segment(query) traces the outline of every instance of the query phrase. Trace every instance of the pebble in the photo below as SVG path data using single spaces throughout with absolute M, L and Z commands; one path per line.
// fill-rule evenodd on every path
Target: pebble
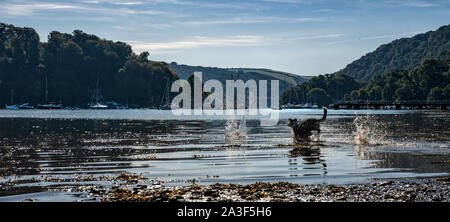
M 173 202 L 177 201 L 200 202 L 206 202 L 210 201 L 219 202 L 300 202 L 332 202 L 336 201 L 341 202 L 359 202 L 363 201 L 378 202 L 435 201 L 450 202 L 450 183 L 448 178 L 440 178 L 438 179 L 418 179 L 413 182 L 405 180 L 390 180 L 374 183 L 343 185 L 322 184 L 314 185 L 302 185 L 283 182 L 273 183 L 258 182 L 253 184 L 242 185 L 238 184 L 212 184 L 208 186 L 194 184 L 189 186 L 173 187 L 156 185 L 155 181 L 148 185 L 139 184 L 132 187 L 127 187 L 117 186 L 108 188 L 95 186 L 72 188 L 71 191 L 88 192 L 91 196 L 95 196 L 97 201 L 101 201 L 114 202 L 118 201 L 141 202 Z

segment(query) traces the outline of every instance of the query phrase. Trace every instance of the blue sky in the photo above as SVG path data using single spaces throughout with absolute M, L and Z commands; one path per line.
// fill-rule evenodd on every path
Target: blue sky
M 39 33 L 42 41 L 46 41 L 50 31 L 71 32 L 75 29 L 80 29 L 107 39 L 124 41 L 133 46 L 134 52 L 149 51 L 151 60 L 171 62 L 175 61 L 182 64 L 224 67 L 246 67 L 267 68 L 305 75 L 314 75 L 335 72 L 354 60 L 375 49 L 380 45 L 402 37 L 410 37 L 416 34 L 436 29 L 450 23 L 450 1 L 414 0 L 410 1 L 392 0 L 254 0 L 245 1 L 201 0 L 196 1 L 182 0 L 76 0 L 63 1 L 47 0 L 43 1 L 27 0 L 0 0 L 0 21 L 18 26 L 34 27 Z

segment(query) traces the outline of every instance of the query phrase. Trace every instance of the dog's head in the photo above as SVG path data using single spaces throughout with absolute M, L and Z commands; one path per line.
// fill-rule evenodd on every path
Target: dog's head
M 293 127 L 297 125 L 298 122 L 297 119 L 290 119 L 289 117 L 289 123 L 287 124 L 289 127 Z

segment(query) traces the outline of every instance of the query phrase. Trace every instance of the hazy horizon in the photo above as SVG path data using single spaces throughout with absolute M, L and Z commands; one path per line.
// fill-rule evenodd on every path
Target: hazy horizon
M 374 50 L 381 45 L 403 37 L 411 37 L 417 34 L 437 29 L 450 21 L 449 1 L 399 1 L 389 0 L 375 1 L 353 0 L 344 1 L 322 0 L 268 0 L 234 1 L 140 0 L 126 0 L 122 1 L 104 0 L 35 1 L 25 0 L 4 0 L 0 6 L 3 12 L 0 16 L 1 22 L 21 26 L 32 27 L 38 32 L 42 42 L 47 41 L 47 35 L 52 31 L 71 33 L 76 28 L 106 39 L 125 42 L 132 45 L 134 52 L 149 51 L 151 60 L 170 62 L 181 64 L 227 68 L 265 68 L 308 76 L 335 72 L 343 68 L 349 63 Z

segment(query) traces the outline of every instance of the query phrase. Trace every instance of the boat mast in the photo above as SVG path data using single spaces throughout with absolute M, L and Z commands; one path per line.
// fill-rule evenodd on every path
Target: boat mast
M 169 77 L 167 82 L 166 85 L 166 106 L 169 106 L 170 96 L 170 94 L 169 87 L 170 89 L 169 85 L 170 87 L 171 78 Z
M 99 91 L 99 78 L 97 78 L 96 93 L 96 98 L 95 96 L 96 103 L 98 103 Z
M 170 76 L 167 80 L 166 85 L 164 89 L 163 94 L 161 97 L 160 106 L 160 110 L 163 106 L 164 99 L 166 100 L 165 102 L 165 106 L 167 107 L 169 103 L 170 97 L 169 89 L 170 87 L 169 88 L 170 82 Z
M 159 108 L 161 109 L 163 104 L 164 98 L 166 92 L 166 88 L 165 86 L 163 93 L 163 95 L 162 95 Z
M 46 91 L 45 98 L 46 103 L 50 102 L 48 100 L 48 86 L 47 75 L 45 78 Z
M 13 89 L 11 87 L 11 106 L 13 103 Z

